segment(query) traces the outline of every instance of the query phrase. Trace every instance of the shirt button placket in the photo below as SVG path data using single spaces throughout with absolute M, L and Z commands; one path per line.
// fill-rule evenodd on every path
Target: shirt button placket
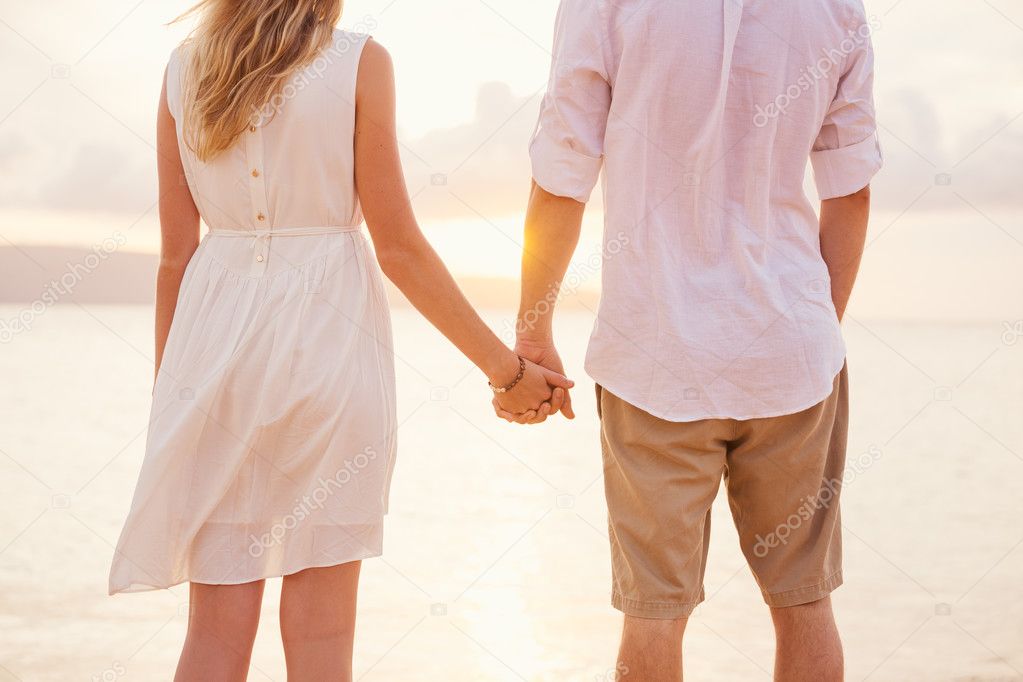
M 253 213 L 253 228 L 257 231 L 265 231 L 271 228 L 271 219 L 269 213 L 264 176 L 262 126 L 250 126 L 246 135 L 246 158 L 249 168 L 248 183 L 251 209 Z M 267 236 L 257 237 L 254 244 L 252 264 L 250 271 L 253 276 L 260 276 L 264 274 L 268 263 L 271 238 Z

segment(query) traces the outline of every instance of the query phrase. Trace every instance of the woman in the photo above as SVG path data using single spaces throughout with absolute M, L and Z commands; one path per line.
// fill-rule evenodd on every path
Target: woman
M 200 17 L 196 32 L 170 56 L 159 110 L 158 139 L 162 241 L 156 312 L 156 380 L 145 462 L 111 570 L 110 593 L 158 589 L 190 581 L 190 611 L 187 637 L 175 680 L 245 680 L 266 577 L 283 576 L 280 619 L 289 680 L 349 680 L 360 560 L 379 555 L 397 431 L 391 333 L 380 269 L 488 377 L 501 408 L 527 422 L 560 409 L 571 381 L 523 360 L 506 348 L 473 311 L 417 226 L 403 179 L 395 134 L 393 72 L 387 51 L 368 37 L 336 30 L 341 0 L 268 0 L 264 3 L 206 0 L 192 9 Z M 376 260 L 360 227 L 364 216 L 375 246 Z M 200 242 L 200 216 L 211 229 Z

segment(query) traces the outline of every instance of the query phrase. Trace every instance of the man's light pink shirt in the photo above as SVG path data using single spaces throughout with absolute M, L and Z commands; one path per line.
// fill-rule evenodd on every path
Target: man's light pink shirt
M 802 186 L 809 159 L 821 199 L 848 195 L 865 187 L 881 165 L 872 96 L 873 56 L 870 40 L 871 23 L 857 0 L 565 0 L 559 10 L 550 83 L 530 150 L 535 181 L 551 193 L 587 202 L 602 170 L 606 222 L 602 297 L 586 360 L 587 372 L 609 391 L 656 416 L 674 421 L 720 418 L 749 419 L 797 412 L 826 399 L 845 360 L 845 348 L 831 296 L 829 274 L 820 250 L 818 220 Z

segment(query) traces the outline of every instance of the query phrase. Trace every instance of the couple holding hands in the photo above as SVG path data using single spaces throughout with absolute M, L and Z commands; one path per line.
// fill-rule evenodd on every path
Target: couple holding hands
M 388 51 L 370 37 L 340 30 L 341 0 L 204 1 L 194 8 L 197 28 L 168 61 L 157 121 L 162 243 L 156 302 L 156 377 L 145 459 L 111 570 L 110 593 L 159 589 L 190 582 L 189 628 L 175 680 L 234 681 L 246 678 L 266 578 L 283 576 L 280 617 L 289 680 L 350 680 L 360 561 L 380 554 L 396 447 L 394 359 L 383 275 L 488 377 L 498 416 L 520 423 L 539 423 L 558 412 L 573 418 L 568 381 L 552 338 L 553 305 L 577 244 L 585 206 L 603 172 L 605 239 L 601 302 L 585 360 L 596 386 L 613 571 L 612 604 L 626 615 L 616 675 L 632 682 L 678 681 L 682 676 L 681 643 L 689 615 L 702 600 L 711 505 L 723 479 L 742 548 L 774 619 L 777 641 L 776 680 L 842 680 L 842 650 L 828 595 L 842 583 L 839 495 L 845 455 L 849 392 L 841 321 L 857 273 L 867 226 L 870 180 L 881 165 L 872 97 L 873 57 L 861 0 L 561 0 L 549 84 L 529 148 L 533 178 L 526 220 L 517 347 L 509 350 L 472 309 L 417 225 L 403 177 L 396 131 L 394 74 Z M 802 187 L 809 160 L 821 202 L 816 213 Z

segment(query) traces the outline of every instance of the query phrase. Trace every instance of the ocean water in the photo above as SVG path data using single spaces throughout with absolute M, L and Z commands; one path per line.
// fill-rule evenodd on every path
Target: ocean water
M 559 319 L 558 334 L 576 389 L 577 420 L 524 428 L 493 419 L 484 379 L 412 310 L 394 311 L 399 389 L 400 445 L 384 557 L 364 564 L 355 670 L 358 680 L 612 680 L 620 617 L 610 606 L 606 523 L 592 386 L 580 369 L 592 315 L 568 310 Z M 849 680 L 903 681 L 1021 680 L 1023 672 L 1023 322 L 917 323 L 848 319 L 846 325 L 852 394 L 851 437 L 843 509 L 846 584 L 834 594 L 845 645 Z M 142 307 L 63 305 L 33 314 L 30 329 L 0 342 L 0 497 L 0 681 L 169 680 L 184 636 L 188 587 L 134 595 L 106 596 L 107 569 L 144 452 L 151 374 L 151 311 Z M 685 645 L 687 675 L 694 680 L 770 680 L 773 649 L 769 615 L 738 549 L 727 506 L 719 495 L 706 583 L 707 600 L 692 617 Z M 250 680 L 286 680 L 276 618 L 280 581 L 270 580 Z M 487 320 L 502 330 L 511 312 L 489 311 Z M 0 320 L 19 314 L 18 307 L 0 307 Z

